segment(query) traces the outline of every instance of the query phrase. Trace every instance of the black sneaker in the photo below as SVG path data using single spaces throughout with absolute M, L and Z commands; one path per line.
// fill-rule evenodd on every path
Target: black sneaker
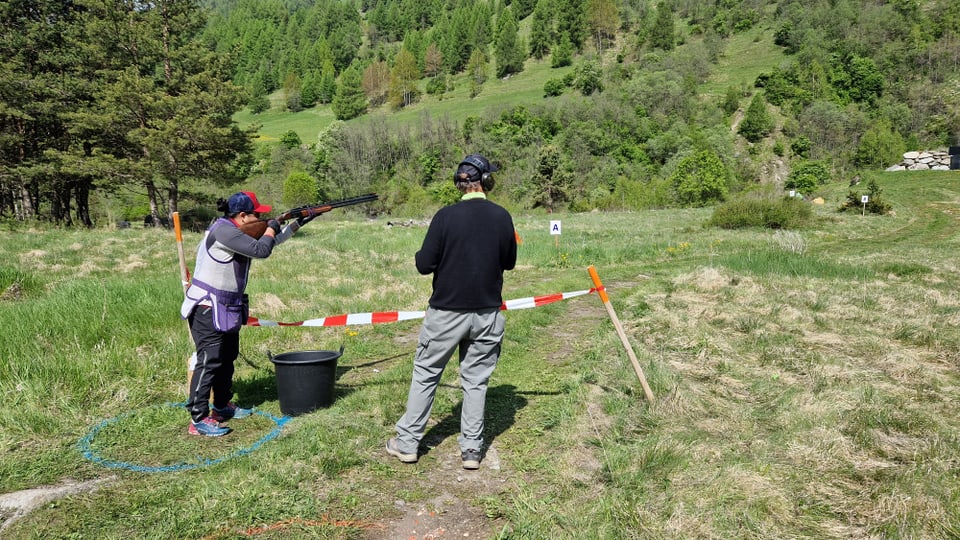
M 481 453 L 480 450 L 472 449 L 461 451 L 462 464 L 463 468 L 469 470 L 474 470 L 479 469 L 481 457 Z

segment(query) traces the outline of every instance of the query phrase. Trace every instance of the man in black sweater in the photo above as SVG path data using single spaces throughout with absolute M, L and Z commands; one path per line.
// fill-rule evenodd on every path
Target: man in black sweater
M 464 469 L 479 469 L 483 446 L 483 421 L 487 386 L 498 360 L 504 332 L 504 318 L 501 312 L 503 272 L 514 268 L 517 254 L 516 236 L 511 216 L 505 209 L 487 200 L 485 193 L 493 187 L 492 173 L 498 169 L 480 154 L 470 154 L 459 165 L 453 179 L 463 195 L 459 202 L 438 211 L 431 222 L 421 248 L 415 255 L 416 268 L 422 275 L 433 274 L 433 290 L 420 334 L 405 413 L 396 424 L 397 437 L 387 440 L 386 451 L 405 463 L 417 462 L 419 443 L 423 436 L 441 376 L 454 351 L 459 349 L 460 377 L 463 394 L 460 434 L 458 440 Z

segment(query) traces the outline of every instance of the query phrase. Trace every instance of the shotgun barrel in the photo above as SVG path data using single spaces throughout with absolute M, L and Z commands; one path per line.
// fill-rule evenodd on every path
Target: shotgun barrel
M 301 217 L 305 217 L 314 216 L 328 212 L 333 209 L 370 202 L 378 200 L 378 194 L 372 193 L 350 198 L 320 203 L 313 205 L 307 205 L 289 210 L 272 219 L 276 219 L 280 223 Z M 263 235 L 267 228 L 269 219 L 262 219 L 257 221 L 248 223 L 240 227 L 240 230 L 251 237 L 258 239 Z

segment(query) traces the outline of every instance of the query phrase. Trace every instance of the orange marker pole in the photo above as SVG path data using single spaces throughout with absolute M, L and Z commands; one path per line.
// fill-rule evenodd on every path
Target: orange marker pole
M 595 268 L 591 265 L 588 270 L 595 287 L 612 321 L 631 362 L 634 370 L 642 386 L 646 398 L 648 402 L 653 403 L 654 397 L 645 377 L 640 365 L 628 340 L 625 332 L 617 316 Z
M 177 246 L 179 261 L 181 284 L 185 293 L 189 285 L 189 281 L 183 246 L 182 231 L 180 221 L 179 212 L 173 212 L 172 216 L 173 218 L 175 235 Z
M 189 286 L 189 277 L 183 247 L 182 231 L 180 221 L 179 212 L 172 213 L 176 241 L 179 261 L 179 268 L 182 287 L 185 293 Z M 193 368 L 195 361 L 195 352 L 187 359 L 187 387 L 189 397 L 189 388 L 193 373 Z M 190 331 L 188 322 L 187 329 L 192 342 L 192 334 Z

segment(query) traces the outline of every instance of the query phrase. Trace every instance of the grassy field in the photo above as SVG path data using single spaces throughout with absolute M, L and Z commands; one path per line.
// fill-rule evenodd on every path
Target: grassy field
M 783 49 L 773 44 L 773 29 L 758 27 L 746 32 L 734 34 L 729 38 L 719 61 L 710 79 L 698 89 L 704 96 L 722 97 L 729 87 L 751 89 L 757 77 L 764 72 L 769 72 L 789 57 L 783 53 Z
M 896 214 L 884 217 L 835 212 L 847 184 L 826 186 L 816 225 L 801 231 L 704 229 L 710 209 L 515 216 L 522 241 L 517 269 L 506 274 L 505 299 L 589 289 L 588 265 L 596 266 L 657 400 L 648 404 L 613 327 L 596 294 L 507 314 L 507 341 L 488 395 L 486 438 L 492 444 L 479 472 L 462 471 L 456 448 L 460 398 L 454 362 L 443 379 L 427 437 L 428 451 L 416 465 L 402 465 L 381 449 L 403 409 L 419 322 L 324 328 L 244 328 L 235 398 L 262 413 L 233 423 L 234 433 L 220 440 L 199 440 L 186 434 L 185 361 L 191 349 L 185 326 L 177 315 L 181 294 L 173 232 L 142 229 L 80 231 L 0 230 L 0 319 L 5 323 L 0 348 L 0 495 L 38 487 L 86 486 L 24 512 L 0 505 L 3 538 L 457 538 L 947 538 L 960 536 L 960 353 L 960 274 L 955 256 L 960 240 L 960 176 L 955 172 L 875 173 Z M 424 309 L 431 279 L 417 275 L 411 262 L 426 229 L 416 222 L 401 226 L 331 214 L 320 218 L 265 260 L 254 262 L 250 287 L 252 314 L 263 319 L 293 321 L 345 313 Z M 292 419 L 282 418 L 270 354 L 343 346 L 333 406 Z M 562 236 L 549 235 L 549 220 L 562 220 Z M 187 233 L 185 247 L 191 253 L 200 235 Z

